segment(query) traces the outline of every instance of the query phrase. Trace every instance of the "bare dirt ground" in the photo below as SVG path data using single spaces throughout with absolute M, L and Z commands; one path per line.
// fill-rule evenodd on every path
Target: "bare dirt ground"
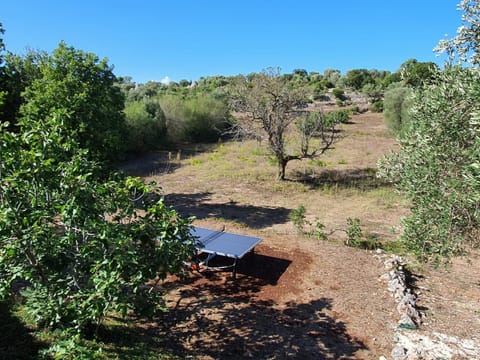
M 320 221 L 327 231 L 346 228 L 347 217 L 361 218 L 362 229 L 372 237 L 385 241 L 394 241 L 400 230 L 400 217 L 408 214 L 405 200 L 395 194 L 391 188 L 375 179 L 376 162 L 379 157 L 396 147 L 395 141 L 387 135 L 381 114 L 364 113 L 353 117 L 352 123 L 343 126 L 344 139 L 318 163 L 292 163 L 287 166 L 288 182 L 275 182 L 275 167 L 267 161 L 260 145 L 252 142 L 243 144 L 222 144 L 179 151 L 154 153 L 126 165 L 126 171 L 157 182 L 162 186 L 166 201 L 183 214 L 196 216 L 195 225 L 213 228 L 224 227 L 226 231 L 261 237 L 263 241 L 252 256 L 247 257 L 240 263 L 236 282 L 232 281 L 228 272 L 214 272 L 194 273 L 186 280 L 170 278 L 162 286 L 167 290 L 167 304 L 170 310 L 162 324 L 148 324 L 149 330 L 167 338 L 166 347 L 181 357 L 199 359 L 251 358 L 258 359 L 378 359 L 381 355 L 390 358 L 398 319 L 395 303 L 384 282 L 378 279 L 387 271 L 372 252 L 343 246 L 344 231 L 335 231 L 328 242 L 299 235 L 288 217 L 289 212 L 303 204 L 307 210 L 307 219 L 313 223 Z M 480 332 L 480 256 L 473 253 L 466 258 L 456 259 L 450 267 L 436 270 L 427 265 L 414 265 L 413 283 L 424 322 L 416 332 L 427 334 L 436 332 L 469 339 L 478 339 Z

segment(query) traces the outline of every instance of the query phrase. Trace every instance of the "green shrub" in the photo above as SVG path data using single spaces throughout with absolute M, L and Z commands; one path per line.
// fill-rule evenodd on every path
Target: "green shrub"
M 327 240 L 328 238 L 328 234 L 325 233 L 325 225 L 317 220 L 317 221 L 314 228 L 309 231 L 308 231 L 307 235 L 310 237 L 313 237 L 317 239 L 318 240 Z
M 396 135 L 401 135 L 408 123 L 408 118 L 409 116 L 408 111 L 412 104 L 411 103 L 412 89 L 407 87 L 397 87 L 399 86 L 388 89 L 385 93 L 384 98 L 384 113 L 387 126 L 392 133 Z
M 347 240 L 346 242 L 349 246 L 358 247 L 363 237 L 363 232 L 360 226 L 360 219 L 356 218 L 347 218 L 347 223 L 348 227 L 346 231 L 347 233 Z
M 371 250 L 383 247 L 376 239 L 370 236 L 366 236 L 361 228 L 361 224 L 360 219 L 356 218 L 347 218 L 347 224 L 348 226 L 346 231 L 347 235 L 346 245 L 351 247 L 362 248 L 360 249 Z
M 379 100 L 374 102 L 369 106 L 369 110 L 373 112 L 382 112 L 384 106 L 383 101 Z
M 353 106 L 348 109 L 351 114 L 357 114 L 361 113 L 360 107 L 358 105 L 354 105 L 356 106 Z
M 304 233 L 304 229 L 307 222 L 305 214 L 306 213 L 306 209 L 304 205 L 300 205 L 299 207 L 291 211 L 289 215 L 289 220 L 292 221 L 298 232 L 298 233 L 302 234 Z
M 57 331 L 53 332 L 54 337 L 49 348 L 42 351 L 41 355 L 48 359 L 63 359 L 67 360 L 88 359 L 99 359 L 103 358 L 104 353 L 95 341 L 88 341 L 80 337 L 80 335 L 68 330 L 63 331 Z
M 348 109 L 338 109 L 340 110 L 335 110 L 331 111 L 325 115 L 328 122 L 337 123 L 348 123 L 350 119 L 350 110 Z
M 227 105 L 222 101 L 209 95 L 199 95 L 185 100 L 178 96 L 166 96 L 161 99 L 161 105 L 165 112 L 169 139 L 174 142 L 213 142 L 217 141 L 222 132 L 228 127 L 231 122 L 231 117 Z
M 131 102 L 125 108 L 126 121 L 128 132 L 128 150 L 132 152 L 142 152 L 160 148 L 166 144 L 166 117 L 157 99 L 148 99 L 139 101 Z
M 342 101 L 346 99 L 345 95 L 344 90 L 343 90 L 339 88 L 335 88 L 332 90 L 332 94 L 339 100 L 343 100 Z

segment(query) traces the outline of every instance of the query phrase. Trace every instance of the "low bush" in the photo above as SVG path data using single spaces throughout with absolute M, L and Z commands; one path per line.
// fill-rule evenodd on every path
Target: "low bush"
M 377 112 L 378 113 L 383 111 L 383 106 L 384 108 L 383 101 L 379 100 L 374 102 L 369 106 L 369 110 L 373 112 Z
M 167 132 L 165 115 L 157 99 L 149 99 L 140 101 L 130 102 L 125 109 L 126 121 L 128 132 L 128 141 L 127 150 L 131 152 L 143 152 L 159 148 L 165 145 Z
M 349 109 L 340 109 L 338 110 L 334 110 L 326 114 L 326 117 L 327 121 L 335 123 L 347 123 L 350 119 L 350 113 L 351 113 Z
M 346 99 L 345 95 L 344 90 L 343 90 L 339 88 L 335 88 L 332 90 L 332 94 L 339 100 L 343 100 L 342 101 Z
M 298 233 L 303 234 L 304 232 L 305 225 L 307 224 L 306 216 L 305 215 L 306 209 L 304 205 L 300 205 L 299 207 L 291 211 L 288 217 L 290 221 L 292 221 L 298 232 Z
M 396 135 L 401 135 L 403 132 L 408 122 L 409 116 L 408 111 L 412 104 L 412 89 L 407 87 L 397 86 L 389 89 L 385 92 L 384 101 L 384 109 L 385 119 L 387 126 L 392 133 Z
M 203 95 L 186 99 L 176 96 L 168 96 L 161 99 L 162 108 L 165 110 L 167 129 L 169 139 L 174 142 L 216 142 L 222 133 L 232 122 L 228 107 L 223 101 L 208 95 Z

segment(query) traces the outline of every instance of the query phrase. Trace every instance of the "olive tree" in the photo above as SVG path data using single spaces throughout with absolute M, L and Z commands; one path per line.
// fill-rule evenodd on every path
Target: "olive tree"
M 261 138 L 266 137 L 270 149 L 278 164 L 278 179 L 284 180 L 287 163 L 293 160 L 300 160 L 306 158 L 312 158 L 320 155 L 329 149 L 336 139 L 335 134 L 335 122 L 326 120 L 321 112 L 309 113 L 305 108 L 306 91 L 302 88 L 292 88 L 285 78 L 281 76 L 278 69 L 269 68 L 258 74 L 247 76 L 238 76 L 231 90 L 231 103 L 235 110 L 246 113 L 248 121 L 238 122 L 235 130 L 237 134 L 242 134 Z M 288 152 L 286 141 L 287 130 L 297 131 L 296 141 L 299 146 L 296 151 Z M 290 126 L 296 122 L 297 126 Z
M 480 18 L 480 4 L 476 1 L 462 1 L 458 8 L 464 11 L 462 18 L 464 24 L 458 28 L 457 36 L 450 40 L 441 40 L 436 51 L 445 52 L 449 55 L 444 70 L 433 75 L 429 82 L 422 87 L 414 89 L 413 105 L 410 111 L 408 124 L 400 139 L 401 148 L 399 152 L 389 156 L 379 163 L 379 175 L 394 182 L 399 190 L 406 194 L 411 200 L 411 213 L 404 221 L 404 231 L 402 237 L 408 246 L 423 259 L 447 257 L 464 252 L 469 244 L 476 246 L 480 243 L 480 108 L 478 100 L 480 96 L 479 51 L 478 46 Z M 471 64 L 466 67 L 460 67 L 465 61 Z
M 463 12 L 461 19 L 463 24 L 457 29 L 457 34 L 453 38 L 441 40 L 435 49 L 440 54 L 445 53 L 448 57 L 447 61 L 452 64 L 455 63 L 462 63 L 467 62 L 476 65 L 480 65 L 480 3 L 476 0 L 462 0 L 458 5 L 457 9 Z
M 478 101 L 480 97 L 480 75 L 475 70 L 450 67 L 443 71 L 433 83 L 415 92 L 412 108 L 410 112 L 408 125 L 400 139 L 401 150 L 397 153 L 389 156 L 379 163 L 379 175 L 396 183 L 397 188 L 407 195 L 411 202 L 411 214 L 403 221 L 404 229 L 403 238 L 408 246 L 420 256 L 426 259 L 432 256 L 444 257 L 461 253 L 467 243 L 478 245 L 480 237 L 480 186 L 478 175 L 480 160 L 480 107 Z
M 346 85 L 356 90 L 360 90 L 366 85 L 376 83 L 370 71 L 366 69 L 354 69 L 347 71 L 344 81 Z

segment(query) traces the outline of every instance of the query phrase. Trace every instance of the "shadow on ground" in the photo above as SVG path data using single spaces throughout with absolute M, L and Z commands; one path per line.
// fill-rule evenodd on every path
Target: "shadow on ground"
M 307 302 L 290 302 L 280 305 L 266 296 L 266 291 L 271 290 L 293 261 L 289 259 L 262 254 L 254 254 L 239 264 L 236 282 L 231 280 L 229 272 L 193 273 L 185 279 L 171 278 L 162 284 L 162 289 L 168 292 L 167 303 L 168 312 L 154 319 L 136 318 L 132 319 L 136 327 L 128 327 L 117 325 L 102 328 L 99 340 L 106 344 L 114 344 L 115 349 L 127 349 L 129 353 L 122 353 L 125 358 L 148 354 L 152 359 L 165 353 L 178 358 L 207 359 L 354 359 L 359 350 L 369 350 L 360 339 L 351 336 L 345 323 L 331 315 L 332 299 L 322 298 Z M 271 252 L 268 247 L 261 252 Z
M 347 169 L 343 170 L 333 169 L 323 169 L 315 173 L 307 173 L 300 171 L 295 171 L 291 180 L 303 182 L 315 189 L 324 187 L 343 188 L 350 188 L 364 190 L 372 189 L 388 185 L 386 182 L 376 177 L 376 169 L 372 168 L 363 168 L 359 169 Z
M 40 342 L 33 336 L 33 332 L 29 329 L 16 317 L 11 315 L 11 310 L 8 305 L 4 303 L 0 303 L 0 359 L 35 359 L 39 358 L 39 352 L 42 348 L 46 348 L 47 344 Z
M 247 205 L 243 205 L 232 201 L 227 203 L 213 203 L 209 201 L 213 194 L 209 192 L 203 192 L 194 194 L 171 193 L 165 196 L 165 203 L 172 206 L 183 216 L 193 216 L 197 219 L 216 218 L 220 218 L 256 229 L 268 227 L 277 224 L 287 223 L 290 210 L 282 207 L 270 207 Z
M 247 358 L 260 359 L 272 358 L 279 359 L 353 359 L 358 350 L 368 349 L 363 342 L 350 336 L 344 323 L 327 314 L 333 300 L 326 298 L 322 298 L 305 303 L 290 302 L 281 307 L 270 301 L 252 299 L 252 290 L 257 288 L 259 281 L 245 277 L 241 281 L 214 285 L 207 282 L 196 284 L 188 290 L 180 291 L 180 298 L 165 316 L 153 323 L 136 319 L 137 327 L 128 329 L 122 326 L 111 327 L 102 331 L 103 341 L 112 338 L 116 339 L 116 345 L 133 351 L 130 355 L 136 355 L 135 344 L 141 344 L 143 353 L 166 353 L 183 358 L 232 359 L 243 359 Z
M 133 155 L 128 159 L 119 164 L 119 169 L 129 175 L 134 176 L 149 176 L 160 175 L 173 172 L 181 166 L 181 160 L 201 153 L 211 151 L 218 144 L 185 144 L 179 149 L 156 151 L 138 155 Z
M 180 167 L 180 162 L 175 160 L 177 156 L 175 153 L 166 151 L 159 151 L 145 154 L 122 162 L 119 166 L 119 169 L 128 175 L 133 176 L 138 176 L 142 177 L 169 173 L 174 171 Z
M 350 336 L 344 323 L 326 314 L 326 310 L 331 309 L 331 299 L 323 298 L 306 303 L 291 302 L 279 308 L 273 301 L 257 301 L 252 298 L 252 290 L 258 289 L 258 279 L 244 277 L 235 283 L 229 282 L 220 286 L 207 283 L 200 284 L 181 294 L 182 301 L 177 303 L 175 309 L 169 313 L 165 320 L 164 326 L 165 336 L 169 333 L 171 337 L 170 346 L 171 351 L 180 356 L 209 356 L 214 359 L 227 358 L 239 359 L 243 358 L 308 359 L 325 359 L 352 358 L 358 350 L 367 348 L 362 342 Z
M 255 286 L 259 291 L 261 286 L 270 285 L 276 285 L 281 276 L 283 275 L 292 262 L 291 260 L 252 252 L 237 261 L 237 276 L 246 276 L 257 280 Z M 233 259 L 221 256 L 217 256 L 208 262 L 208 268 L 202 271 L 202 275 L 212 281 L 223 279 L 226 276 L 230 276 L 233 269 Z

